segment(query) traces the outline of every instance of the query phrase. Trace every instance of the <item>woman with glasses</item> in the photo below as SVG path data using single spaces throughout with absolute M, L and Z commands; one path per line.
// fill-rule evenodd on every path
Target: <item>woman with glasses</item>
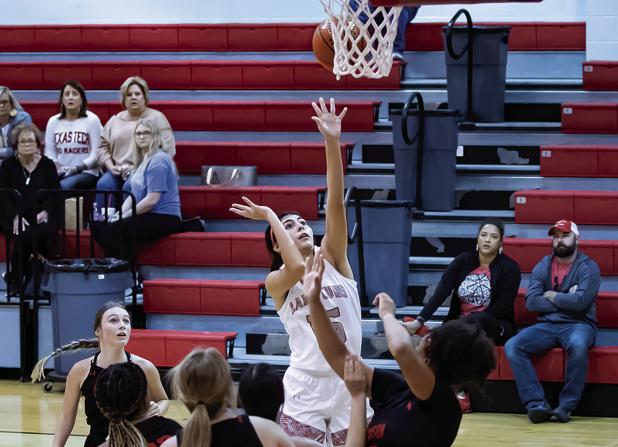
M 135 170 L 127 181 L 124 189 L 134 195 L 136 203 L 135 216 L 133 213 L 131 196 L 125 199 L 121 209 L 112 219 L 113 221 L 104 232 L 96 231 L 95 236 L 100 245 L 105 248 L 106 255 L 127 260 L 132 240 L 132 229 L 135 228 L 135 240 L 137 244 L 149 242 L 170 234 L 181 231 L 181 218 L 177 171 L 174 163 L 168 154 L 164 151 L 161 133 L 157 124 L 149 120 L 142 119 L 138 121 L 134 134 L 132 154 Z
M 36 193 L 40 190 L 60 188 L 58 175 L 53 161 L 41 154 L 42 134 L 34 124 L 22 124 L 14 128 L 11 137 L 14 143 L 16 155 L 6 160 L 0 167 L 0 188 L 17 190 L 21 196 L 10 195 L 2 195 L 2 226 L 5 234 L 14 236 L 15 242 L 10 272 L 5 275 L 9 292 L 14 292 L 23 280 L 25 285 L 30 282 L 33 262 L 41 261 L 51 253 L 56 234 L 59 227 L 59 198 L 50 197 L 37 199 Z M 36 260 L 33 253 L 33 228 L 36 223 L 37 250 L 39 256 Z
M 13 129 L 20 124 L 27 124 L 32 122 L 30 115 L 26 112 L 23 109 L 8 87 L 0 86 L 0 162 L 13 156 L 14 155 L 12 138 L 11 134 Z
M 96 189 L 108 191 L 121 190 L 126 180 L 136 168 L 133 163 L 133 155 L 132 148 L 134 133 L 139 119 L 147 119 L 155 123 L 161 133 L 162 148 L 172 159 L 175 155 L 175 142 L 170 124 L 163 113 L 149 107 L 149 89 L 145 80 L 136 75 L 125 80 L 120 88 L 121 94 L 121 103 L 124 110 L 111 117 L 104 127 L 101 136 L 101 143 L 99 161 L 104 172 L 97 182 Z M 122 200 L 111 196 L 106 197 L 100 193 L 95 200 L 99 207 L 111 206 L 117 209 Z
M 102 125 L 97 115 L 89 111 L 85 90 L 79 82 L 69 79 L 60 90 L 59 105 L 60 113 L 51 117 L 47 124 L 45 134 L 45 155 L 54 161 L 57 167 L 58 175 L 62 178 L 60 182 L 62 189 L 87 189 L 95 187 L 98 177 L 98 158 Z

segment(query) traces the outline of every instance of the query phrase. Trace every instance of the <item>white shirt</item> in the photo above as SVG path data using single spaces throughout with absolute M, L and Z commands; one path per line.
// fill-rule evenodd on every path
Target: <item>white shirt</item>
M 45 133 L 45 155 L 63 167 L 75 167 L 84 162 L 90 169 L 83 171 L 98 176 L 98 152 L 102 127 L 98 116 L 87 110 L 87 116 L 71 121 L 64 119 L 59 119 L 60 114 L 52 116 L 48 122 Z
M 318 346 L 317 340 L 310 325 L 310 315 L 308 302 L 302 295 L 303 287 L 300 281 L 289 290 L 285 302 L 278 312 L 281 320 L 289 336 L 289 344 L 291 351 L 290 366 L 312 373 L 323 375 L 335 374 L 331 369 Z M 352 354 L 360 355 L 362 338 L 361 309 L 356 282 L 340 274 L 329 262 L 325 260 L 325 270 L 323 276 L 321 298 L 324 306 L 338 335 L 343 338 L 347 347 Z

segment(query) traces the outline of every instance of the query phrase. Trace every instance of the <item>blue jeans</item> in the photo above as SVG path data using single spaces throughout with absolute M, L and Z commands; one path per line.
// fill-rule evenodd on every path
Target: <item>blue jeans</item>
M 398 20 L 396 36 L 393 45 L 393 51 L 403 54 L 405 47 L 406 40 L 405 38 L 407 26 L 416 16 L 421 6 L 404 6 L 401 11 Z M 352 8 L 356 11 L 358 7 L 358 4 L 356 0 L 350 0 L 349 3 Z M 361 13 L 358 18 L 364 23 L 366 23 L 368 18 L 365 13 Z M 370 6 L 372 11 L 376 8 L 371 6 Z
M 106 191 L 122 190 L 124 183 L 122 177 L 113 175 L 108 171 L 103 174 L 98 180 L 96 184 L 96 189 Z M 95 200 L 99 209 L 106 207 L 113 207 L 120 210 L 122 203 L 122 198 L 115 195 L 107 195 L 107 204 L 106 201 L 105 194 L 101 193 L 98 193 Z
M 565 383 L 559 397 L 560 408 L 566 412 L 572 412 L 579 402 L 585 383 L 588 366 L 588 351 L 594 344 L 596 336 L 596 330 L 590 325 L 586 323 L 556 323 L 540 322 L 524 329 L 508 341 L 505 346 L 505 352 L 514 375 L 519 395 L 522 402 L 527 409 L 540 405 L 548 406 L 543 390 L 529 356 L 532 354 L 545 352 L 555 347 L 561 346 L 566 352 Z
M 80 189 L 91 189 L 96 185 L 98 177 L 89 173 L 85 173 L 81 172 L 61 179 L 60 184 L 61 188 L 65 190 Z

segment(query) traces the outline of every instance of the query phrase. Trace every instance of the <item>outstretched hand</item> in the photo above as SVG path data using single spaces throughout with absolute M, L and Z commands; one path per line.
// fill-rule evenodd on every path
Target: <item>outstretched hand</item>
M 325 139 L 332 139 L 339 138 L 341 133 L 341 123 L 347 112 L 347 107 L 344 108 L 342 112 L 337 116 L 336 111 L 335 102 L 334 98 L 330 98 L 330 110 L 327 109 L 324 99 L 320 96 L 319 101 L 319 106 L 314 102 L 312 102 L 312 106 L 316 114 L 312 118 L 317 124 L 319 130 Z
M 378 293 L 374 299 L 373 303 L 378 309 L 379 316 L 381 319 L 390 314 L 394 316 L 396 307 L 394 302 L 390 296 L 386 292 Z
M 269 215 L 272 211 L 270 207 L 258 205 L 252 202 L 248 197 L 242 196 L 242 200 L 246 203 L 246 205 L 234 203 L 229 210 L 230 211 L 242 217 L 255 220 L 267 220 Z
M 319 247 L 313 256 L 310 256 L 305 263 L 305 272 L 303 280 L 303 293 L 305 297 L 309 302 L 318 300 L 320 299 L 322 278 L 324 271 L 324 257 L 321 253 Z
M 366 380 L 361 359 L 357 356 L 353 355 L 348 355 L 346 358 L 344 368 L 344 382 L 349 392 L 352 397 L 361 396 L 365 397 L 366 391 Z

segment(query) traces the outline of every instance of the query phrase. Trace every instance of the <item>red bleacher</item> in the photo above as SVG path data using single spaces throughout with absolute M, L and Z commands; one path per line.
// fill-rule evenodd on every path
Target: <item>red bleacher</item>
M 163 279 L 158 280 L 147 280 L 143 282 L 144 298 L 144 312 L 149 313 L 178 314 L 211 315 L 249 316 L 260 316 L 260 292 L 264 285 L 263 281 L 215 280 Z
M 583 63 L 583 86 L 585 90 L 613 91 L 618 90 L 618 61 L 588 61 Z
M 334 75 L 323 68 L 319 63 L 312 61 L 257 61 L 253 60 L 241 61 L 165 60 L 167 61 L 95 61 L 31 62 L 0 62 L 0 84 L 10 85 L 14 89 L 57 89 L 68 79 L 79 79 L 86 89 L 117 89 L 128 76 L 140 75 L 147 80 L 151 89 L 274 89 L 278 90 L 299 89 L 399 89 L 401 80 L 402 66 L 401 62 L 397 62 L 387 77 L 379 79 L 344 77 L 338 81 Z
M 576 146 L 545 146 L 541 147 L 541 175 L 549 177 L 618 177 L 618 146 L 614 145 L 580 145 Z
M 324 145 L 320 143 L 302 142 L 176 142 L 176 155 L 174 160 L 181 174 L 200 174 L 202 165 L 225 165 L 256 166 L 259 174 L 326 174 L 326 163 Z M 353 143 L 342 143 L 341 149 L 342 167 L 345 173 L 347 166 L 347 153 L 352 147 Z
M 247 187 L 206 186 L 181 186 L 180 191 L 180 197 L 182 212 L 184 217 L 200 216 L 210 219 L 224 219 L 237 218 L 237 214 L 228 211 L 232 203 L 243 203 L 241 197 L 246 196 L 256 203 L 268 206 L 278 211 L 294 210 L 298 212 L 306 219 L 314 220 L 319 218 L 319 193 L 325 191 L 324 187 L 259 186 Z
M 551 238 L 541 239 L 505 238 L 503 243 L 504 253 L 515 260 L 519 265 L 522 272 L 531 272 L 534 266 L 539 262 L 542 257 L 551 253 Z M 610 240 L 606 241 L 598 241 L 580 240 L 578 245 L 581 250 L 597 262 L 602 275 L 611 275 L 618 274 L 618 269 L 613 259 L 618 256 L 618 243 Z
M 562 131 L 565 133 L 607 133 L 611 134 L 618 133 L 618 103 L 612 102 L 604 103 L 563 103 L 561 108 L 562 120 Z
M 173 24 L 97 25 L 10 25 L 0 26 L 0 51 L 6 52 L 75 51 L 311 51 L 311 42 L 317 23 L 273 23 L 269 24 Z M 512 23 L 482 23 L 512 26 L 508 49 L 519 51 L 584 51 L 586 44 L 586 22 L 516 22 Z M 411 51 L 441 51 L 443 47 L 442 28 L 447 23 L 411 23 L 406 32 L 407 48 Z
M 559 219 L 573 220 L 579 224 L 618 225 L 618 192 L 602 191 L 559 191 L 537 190 L 526 190 L 515 192 L 515 223 L 552 223 Z
M 232 355 L 233 343 L 237 336 L 236 332 L 177 331 L 170 330 L 133 329 L 127 347 L 128 351 L 148 359 L 157 367 L 172 367 L 176 365 L 189 353 L 196 347 L 214 347 L 226 358 Z
M 152 101 L 149 106 L 164 113 L 175 131 L 188 131 L 193 130 L 212 131 L 316 131 L 316 125 L 310 118 L 315 113 L 309 101 Z M 339 108 L 348 107 L 348 112 L 342 125 L 343 131 L 373 131 L 376 114 L 380 101 L 364 101 L 350 102 L 342 101 L 337 104 Z M 45 127 L 49 118 L 58 112 L 58 104 L 52 101 L 21 101 L 22 106 L 31 114 L 34 123 L 41 128 Z M 104 124 L 114 114 L 121 110 L 119 102 L 113 101 L 89 102 L 89 109 L 98 116 Z
M 597 295 L 596 306 L 596 311 L 598 327 L 605 328 L 618 328 L 618 292 L 606 292 L 602 291 Z M 517 325 L 524 326 L 532 324 L 537 321 L 537 314 L 527 310 L 524 299 L 526 290 L 520 289 L 515 301 L 515 320 Z

